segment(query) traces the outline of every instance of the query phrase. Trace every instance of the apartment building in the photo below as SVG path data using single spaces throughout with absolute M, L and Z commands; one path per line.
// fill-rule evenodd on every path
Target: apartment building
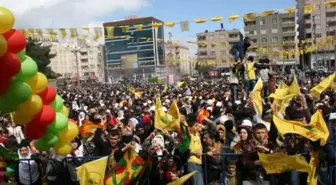
M 242 35 L 242 33 L 238 30 L 227 30 L 221 29 L 223 30 L 217 30 L 213 32 L 209 32 L 206 30 L 205 32 L 196 34 L 197 38 L 198 45 L 197 52 L 197 60 L 200 61 L 215 60 L 219 62 L 219 66 L 229 66 L 230 64 L 233 60 L 231 53 L 230 55 L 230 50 L 232 45 L 240 40 L 240 35 Z
M 44 44 L 51 45 L 51 53 L 55 54 L 57 55 L 53 58 L 51 60 L 50 66 L 53 71 L 62 75 L 60 78 L 70 79 L 77 79 L 84 80 L 90 79 L 95 80 L 104 81 L 105 74 L 104 65 L 104 46 L 96 43 L 89 43 L 82 39 L 75 39 L 62 43 L 55 41 L 44 41 Z
M 296 3 L 299 38 L 300 41 L 308 39 L 311 39 L 311 42 L 306 42 L 299 45 L 305 48 L 311 47 L 312 43 L 317 43 L 317 44 L 325 42 L 327 37 L 329 37 L 328 39 L 336 40 L 336 7 L 331 8 L 327 8 L 325 5 L 326 0 L 296 0 L 297 4 Z M 324 71 L 331 70 L 335 70 L 336 66 L 335 57 L 336 59 L 336 46 L 332 44 L 327 45 L 323 44 L 318 46 L 317 50 L 307 54 L 301 55 L 301 62 L 305 69 L 315 69 Z M 314 8 L 312 14 L 305 14 L 304 9 L 305 5 L 313 5 Z
M 114 28 L 113 33 L 114 38 L 107 38 L 107 30 L 105 29 L 105 38 L 106 56 L 107 60 L 106 64 L 109 78 L 110 77 L 117 79 L 124 76 L 131 77 L 138 79 L 154 77 L 163 77 L 165 74 L 164 27 L 163 25 L 158 28 L 154 28 L 153 23 L 164 23 L 160 20 L 153 17 L 145 17 L 139 18 L 132 16 L 124 20 L 104 23 L 103 25 L 105 28 L 112 27 Z M 142 29 L 135 29 L 136 25 L 142 25 Z M 126 31 L 121 28 L 126 26 L 130 29 Z
M 284 54 L 283 50 L 284 51 L 294 52 L 297 47 L 296 34 L 295 15 L 291 15 L 287 13 L 277 13 L 267 16 L 256 16 L 254 20 L 244 21 L 245 25 L 244 30 L 246 36 L 251 38 L 252 44 L 248 51 L 248 55 L 252 55 L 257 59 L 263 56 L 268 56 L 271 60 L 279 65 L 285 66 L 286 65 L 295 65 L 299 64 L 299 58 L 293 54 Z
M 180 44 L 172 43 L 166 43 L 165 46 L 166 60 L 167 58 L 166 66 L 167 72 L 170 73 L 176 72 L 176 74 L 181 75 L 188 75 L 193 73 L 194 67 L 193 63 L 195 63 L 194 61 L 190 60 L 189 59 L 189 48 L 186 46 Z

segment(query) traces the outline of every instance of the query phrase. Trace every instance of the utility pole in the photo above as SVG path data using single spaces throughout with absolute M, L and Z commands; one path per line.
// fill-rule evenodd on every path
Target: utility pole
M 169 37 L 168 43 L 170 47 L 169 48 L 169 56 L 170 62 L 173 68 L 173 71 L 172 69 L 174 76 L 175 74 L 175 67 L 173 59 L 173 46 L 172 37 L 172 33 L 170 32 L 168 33 Z
M 80 52 L 80 47 L 76 46 L 71 50 L 72 54 L 73 52 L 75 56 L 76 70 L 78 83 L 77 85 L 81 84 L 80 83 L 80 78 L 79 69 L 79 65 L 78 52 Z
M 314 39 L 313 44 L 317 45 L 316 44 L 316 27 L 315 20 L 315 16 L 313 16 L 313 29 Z M 318 70 L 318 68 L 319 64 L 318 66 L 317 55 L 317 48 L 314 53 L 316 53 L 313 55 L 315 55 L 314 59 L 315 57 L 315 63 L 317 67 Z

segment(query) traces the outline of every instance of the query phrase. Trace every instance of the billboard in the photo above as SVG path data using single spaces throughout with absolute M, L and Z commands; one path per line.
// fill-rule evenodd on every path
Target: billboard
M 128 55 L 122 55 L 121 58 L 121 65 L 122 69 L 129 69 L 138 68 L 138 55 L 136 54 L 130 54 Z

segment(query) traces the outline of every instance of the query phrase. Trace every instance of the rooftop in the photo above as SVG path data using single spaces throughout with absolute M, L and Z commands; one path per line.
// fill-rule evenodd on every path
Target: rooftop
M 142 18 L 138 18 L 132 19 L 134 18 L 118 21 L 113 22 L 109 22 L 103 23 L 104 28 L 105 27 L 110 26 L 120 26 L 134 24 L 140 24 L 146 22 L 157 22 L 162 23 L 164 22 L 154 17 L 140 17 Z

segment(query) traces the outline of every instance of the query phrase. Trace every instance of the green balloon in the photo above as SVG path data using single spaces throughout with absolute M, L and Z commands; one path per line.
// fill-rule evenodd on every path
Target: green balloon
M 26 56 L 25 57 L 26 52 L 26 48 L 23 49 L 23 50 L 16 54 L 16 55 L 20 60 L 22 62 L 25 60 Z
M 65 128 L 66 128 L 68 123 L 68 119 L 63 113 L 57 112 L 56 115 L 55 121 L 47 127 L 47 130 L 48 132 L 57 133 L 61 131 Z
M 6 96 L 10 99 L 15 101 L 16 102 L 20 104 L 28 100 L 31 95 L 32 91 L 30 86 L 26 83 L 19 80 L 13 80 L 11 83 L 9 88 L 6 94 Z
M 46 141 L 39 139 L 38 140 L 34 140 L 34 146 L 37 150 L 42 151 L 47 151 L 51 148 L 44 142 Z
M 9 98 L 4 94 L 3 94 L 1 95 L 0 96 L 0 114 L 4 114 L 13 112 L 18 109 L 19 105 L 19 103 L 17 103 Z
M 55 111 L 56 112 L 60 112 L 63 106 L 63 98 L 62 100 L 61 96 L 57 95 L 55 99 L 50 105 Z
M 16 78 L 21 80 L 23 81 L 32 78 L 38 71 L 38 67 L 36 63 L 32 58 L 28 57 L 26 57 L 24 61 L 23 60 L 21 65 L 21 69 L 20 73 L 16 76 Z

